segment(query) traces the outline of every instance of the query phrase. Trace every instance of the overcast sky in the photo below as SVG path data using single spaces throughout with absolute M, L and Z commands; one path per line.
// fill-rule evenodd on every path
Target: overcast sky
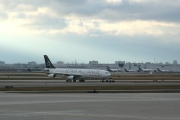
M 73 63 L 75 60 L 79 63 L 87 63 L 92 60 L 97 60 L 101 63 L 114 63 L 114 61 L 139 62 L 164 62 L 171 62 L 176 59 L 180 64 L 180 0 L 33 0 L 0 0 L 0 61 L 4 61 L 7 63 L 26 63 L 30 61 L 35 61 L 38 63 L 44 63 L 43 55 L 47 54 L 53 63 L 59 61 L 63 61 L 66 63 Z

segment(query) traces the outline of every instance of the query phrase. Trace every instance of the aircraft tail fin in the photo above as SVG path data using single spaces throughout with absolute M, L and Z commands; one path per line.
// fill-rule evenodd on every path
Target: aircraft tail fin
M 140 66 L 139 64 L 138 69 L 139 67 L 139 71 L 143 71 L 141 67 Z
M 47 55 L 44 55 L 44 57 L 45 63 L 47 68 L 55 68 L 51 62 Z
M 163 72 L 158 68 L 156 69 L 160 72 Z
M 130 72 L 126 69 L 124 69 L 125 72 Z
M 112 72 L 112 71 L 108 65 L 107 67 L 107 71 Z

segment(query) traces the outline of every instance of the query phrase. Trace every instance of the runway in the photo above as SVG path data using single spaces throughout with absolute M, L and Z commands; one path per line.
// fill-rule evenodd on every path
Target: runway
M 40 119 L 47 120 L 180 120 L 180 93 L 172 94 L 155 93 L 144 94 L 136 93 L 130 94 L 132 93 L 124 94 L 125 93 L 117 94 L 75 94 L 77 93 L 69 94 L 48 94 L 50 93 L 38 94 L 8 93 L 0 92 L 0 120 L 7 120 L 11 119 L 16 120 L 42 120 Z
M 81 83 L 83 82 L 67 82 L 64 80 L 0 80 L 0 87 L 8 86 L 21 87 L 50 87 L 67 86 L 164 86 L 168 85 L 170 86 L 179 85 L 180 87 L 180 81 L 161 81 L 157 82 L 149 81 L 124 81 L 120 80 L 112 83 L 102 82 L 98 81 L 100 80 L 86 80 L 88 81 Z

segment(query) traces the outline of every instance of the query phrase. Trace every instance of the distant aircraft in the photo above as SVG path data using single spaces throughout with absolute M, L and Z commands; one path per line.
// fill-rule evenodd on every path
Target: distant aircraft
M 157 71 L 160 72 L 172 72 L 169 70 L 164 70 L 157 68 Z
M 138 70 L 130 69 L 130 70 L 124 69 L 125 72 L 141 72 L 137 69 Z
M 77 79 L 81 79 L 78 81 L 83 82 L 85 81 L 84 78 L 102 78 L 103 80 L 111 75 L 108 71 L 104 70 L 94 69 L 84 69 L 68 68 L 55 68 L 51 62 L 47 55 L 44 55 L 44 56 L 46 67 L 44 70 L 48 73 L 48 77 L 53 77 L 53 78 L 57 76 L 55 75 L 62 75 L 66 76 L 68 80 L 73 80 L 75 83 Z
M 138 65 L 139 71 L 148 72 L 156 72 L 156 70 L 152 69 L 143 69 L 139 66 Z
M 110 69 L 109 65 L 108 67 L 107 65 L 107 71 L 112 72 L 122 72 L 122 69 Z

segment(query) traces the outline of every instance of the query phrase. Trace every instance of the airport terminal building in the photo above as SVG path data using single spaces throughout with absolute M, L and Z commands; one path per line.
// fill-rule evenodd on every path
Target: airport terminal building
M 165 70 L 169 70 L 173 71 L 180 72 L 180 66 L 177 61 L 178 60 L 174 60 L 172 63 L 166 62 L 165 64 L 160 62 L 161 63 L 153 63 L 149 62 L 143 63 L 133 63 L 122 61 L 115 61 L 115 63 L 110 63 L 112 64 L 106 63 L 99 63 L 98 61 L 92 60 L 94 61 L 89 61 L 89 63 L 88 64 L 80 63 L 75 63 L 77 62 L 71 63 L 64 63 L 63 61 L 59 61 L 55 63 L 54 64 L 55 67 L 70 68 L 80 68 L 97 69 L 106 69 L 108 65 L 111 69 L 121 69 L 123 73 L 124 68 L 125 69 L 130 70 L 134 70 L 138 69 L 138 65 L 139 66 L 143 69 L 152 69 L 156 70 L 157 68 Z M 43 70 L 45 68 L 45 64 L 44 63 L 40 64 L 38 64 L 34 61 L 28 62 L 27 64 L 23 63 L 6 64 L 4 61 L 0 61 L 0 70 L 3 71 L 27 71 L 27 69 L 39 70 Z

